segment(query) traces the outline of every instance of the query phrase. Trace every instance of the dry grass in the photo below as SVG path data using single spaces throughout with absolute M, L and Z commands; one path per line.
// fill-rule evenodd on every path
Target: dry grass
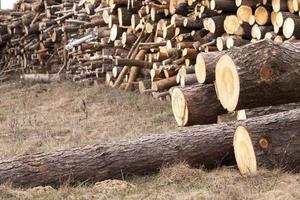
M 149 134 L 160 133 L 176 127 L 169 103 L 157 101 L 147 97 L 103 87 L 84 87 L 67 83 L 48 85 L 25 85 L 19 84 L 4 85 L 0 86 L 0 159 L 22 154 L 43 151 L 50 151 L 75 146 L 124 138 L 132 138 L 137 137 L 144 133 Z M 91 185 L 82 185 L 75 187 L 64 186 L 58 189 L 54 189 L 50 187 L 39 187 L 25 190 L 12 188 L 7 185 L 0 186 L 0 199 L 42 199 L 48 200 L 65 199 L 69 200 L 82 199 L 173 199 L 264 199 L 268 200 L 275 199 L 300 199 L 300 175 L 284 173 L 277 171 L 260 171 L 258 175 L 253 177 L 242 177 L 235 168 L 222 168 L 207 172 L 201 169 L 194 169 L 184 164 L 162 168 L 159 174 L 141 177 L 132 177 L 125 181 L 110 180 Z
M 236 169 L 226 168 L 222 168 L 209 172 L 204 171 L 200 169 L 192 169 L 184 164 L 179 164 L 175 166 L 163 168 L 159 174 L 151 176 L 139 177 L 134 177 L 126 182 L 122 181 L 110 180 L 98 183 L 95 185 L 84 185 L 76 187 L 62 187 L 57 190 L 50 187 L 39 187 L 27 190 L 16 190 L 6 186 L 0 187 L 0 199 L 41 199 L 48 200 L 64 199 L 68 200 L 83 199 L 90 200 L 95 199 L 127 199 L 129 200 L 150 199 L 148 200 L 161 199 L 179 200 L 184 199 L 202 200 L 207 199 L 216 200 L 245 200 L 243 199 L 256 200 L 258 199 L 267 200 L 279 199 L 284 200 L 300 199 L 300 175 L 294 175 L 280 172 L 260 171 L 258 175 L 254 177 L 244 177 L 240 176 Z
M 172 128 L 176 127 L 171 111 L 169 103 L 156 101 L 146 96 L 142 96 L 132 93 L 122 92 L 104 87 L 85 87 L 72 84 L 73 83 L 66 83 L 49 85 L 30 85 L 24 86 L 20 84 L 6 85 L 0 86 L 0 92 L 1 96 L 0 103 L 0 158 L 4 158 L 25 153 L 31 153 L 39 151 L 47 151 L 98 142 L 105 142 L 116 139 L 137 137 L 143 134 L 160 133 Z

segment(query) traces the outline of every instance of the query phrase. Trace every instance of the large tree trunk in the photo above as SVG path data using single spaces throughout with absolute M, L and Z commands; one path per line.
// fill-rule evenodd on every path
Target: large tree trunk
M 217 116 L 221 114 L 225 113 L 225 111 L 222 107 L 216 95 L 215 89 L 213 84 L 205 85 L 197 84 L 199 85 L 195 85 L 183 88 L 177 88 L 173 90 L 172 95 L 172 107 L 173 113 L 177 122 L 179 126 L 185 126 L 199 124 L 209 124 L 217 122 Z
M 64 183 L 75 184 L 82 181 L 94 182 L 107 179 L 122 178 L 132 175 L 142 175 L 158 171 L 161 166 L 184 161 L 195 167 L 202 166 L 210 168 L 216 167 L 222 164 L 234 164 L 233 146 L 232 146 L 234 126 L 220 125 L 208 127 L 195 126 L 187 129 L 183 129 L 167 134 L 155 135 L 143 137 L 136 140 L 126 141 L 110 144 L 103 144 L 93 145 L 48 153 L 43 153 L 32 155 L 27 155 L 8 160 L 0 161 L 0 184 L 10 182 L 13 186 L 32 187 L 42 185 L 50 185 L 57 186 Z
M 255 146 L 258 138 L 254 137 L 255 134 L 262 136 L 267 139 L 269 145 L 267 151 L 256 151 L 259 163 L 261 158 L 271 165 L 261 165 L 271 168 L 279 166 L 299 171 L 300 157 L 300 109 L 296 110 L 248 119 L 242 122 L 235 122 L 219 124 L 208 126 L 196 126 L 180 130 L 166 134 L 147 136 L 131 141 L 121 141 L 117 143 L 93 145 L 48 153 L 43 153 L 32 155 L 27 155 L 7 160 L 0 161 L 0 184 L 10 182 L 14 186 L 20 186 L 27 187 L 43 185 L 51 185 L 55 186 L 65 183 L 75 184 L 81 181 L 85 181 L 92 182 L 115 178 L 123 178 L 129 175 L 141 175 L 157 171 L 163 165 L 184 161 L 195 167 L 202 166 L 209 168 L 215 167 L 225 163 L 234 165 L 233 140 L 234 131 L 241 123 L 251 131 L 252 140 Z M 235 147 L 235 153 L 240 150 Z M 242 154 L 246 155 L 242 148 L 241 150 Z
M 274 43 L 270 40 L 265 40 L 260 42 L 229 50 L 225 55 L 221 57 L 216 66 L 216 86 L 221 104 L 229 111 L 264 106 L 275 105 L 300 101 L 300 80 L 299 76 L 300 72 L 300 59 L 299 55 L 300 49 L 300 43 L 286 43 L 279 45 Z
M 243 174 L 251 174 L 256 173 L 257 166 L 269 169 L 275 169 L 279 168 L 294 172 L 299 172 L 300 168 L 300 109 L 299 109 L 278 113 L 256 118 L 252 118 L 252 121 L 263 120 L 264 125 L 261 126 L 257 124 L 256 125 L 247 123 L 244 125 L 237 128 L 234 135 L 234 148 L 236 160 L 240 171 Z

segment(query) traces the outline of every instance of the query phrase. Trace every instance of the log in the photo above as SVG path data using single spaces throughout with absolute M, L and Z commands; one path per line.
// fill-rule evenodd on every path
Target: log
M 210 52 L 206 53 L 199 53 L 197 56 L 195 67 L 195 72 L 197 79 L 199 83 L 213 83 L 215 79 L 215 68 L 216 64 L 219 59 L 223 54 L 223 52 Z
M 234 37 L 234 36 L 232 37 L 228 37 L 226 41 L 226 45 L 228 49 L 232 48 L 233 47 L 239 47 L 247 44 L 251 42 L 248 40 L 243 39 L 239 37 Z
M 143 175 L 158 171 L 164 165 L 182 162 L 186 162 L 194 167 L 203 166 L 207 168 L 213 168 L 225 164 L 230 165 L 234 164 L 234 153 L 241 169 L 240 155 L 249 157 L 240 144 L 244 137 L 236 138 L 240 135 L 246 135 L 244 130 L 241 134 L 240 128 L 236 131 L 234 144 L 235 148 L 235 153 L 232 146 L 234 132 L 240 124 L 236 122 L 205 126 L 197 126 L 191 127 L 177 131 L 159 135 L 145 136 L 139 139 L 127 141 L 123 140 L 115 143 L 105 144 L 98 144 L 47 153 L 41 153 L 22 156 L 0 161 L 0 185 L 9 182 L 12 186 L 21 187 L 30 187 L 51 185 L 56 187 L 63 184 L 77 184 L 80 182 L 95 182 L 107 179 L 127 178 L 132 175 Z M 245 127 L 251 132 L 250 136 L 255 150 L 255 155 L 258 165 L 269 168 L 280 167 L 284 167 L 284 169 L 299 171 L 299 157 L 300 159 L 299 147 L 300 109 L 292 111 L 249 119 L 242 122 Z M 257 168 L 249 158 L 251 166 L 245 165 L 248 171 L 255 172 Z M 257 148 L 258 143 L 262 144 L 264 150 Z M 268 130 L 275 130 L 271 132 Z
M 162 91 L 170 88 L 171 87 L 176 86 L 177 84 L 176 80 L 176 76 L 172 76 L 172 77 L 164 79 L 158 81 L 154 81 L 152 84 L 152 89 L 155 91 Z
M 227 15 L 225 19 L 223 23 L 224 23 L 224 30 L 225 30 L 227 34 L 235 34 L 238 30 L 240 26 L 240 23 L 238 17 L 234 15 Z
M 41 83 L 48 83 L 61 81 L 62 78 L 61 75 L 57 74 L 23 74 L 25 75 L 21 75 L 21 79 L 28 82 Z
M 236 119 L 239 120 L 244 120 L 250 118 L 266 115 L 276 113 L 287 111 L 300 108 L 300 104 L 298 103 L 289 103 L 291 104 L 286 104 L 274 106 L 260 107 L 249 109 L 241 110 L 237 111 Z
M 8 182 L 15 186 L 25 187 L 46 186 L 46 185 L 57 186 L 68 183 L 73 185 L 82 182 L 95 182 L 110 179 L 123 179 L 133 175 L 143 175 L 158 171 L 163 165 L 167 165 L 179 162 L 185 162 L 195 167 L 204 166 L 208 168 L 213 168 L 225 164 L 229 165 L 234 164 L 234 159 L 232 143 L 234 128 L 227 125 L 215 125 L 211 127 L 203 127 L 197 126 L 166 134 L 148 136 L 135 140 L 125 140 L 109 144 L 99 144 L 75 148 L 48 153 L 41 153 L 32 155 L 28 155 L 0 161 L 0 184 Z
M 257 5 L 261 3 L 261 0 L 235 0 L 236 6 L 239 7 L 243 5 L 246 5 L 252 7 L 257 7 Z
M 269 24 L 271 21 L 270 15 L 271 15 L 270 11 L 265 7 L 264 6 L 260 6 L 256 8 L 255 12 L 254 16 L 255 14 L 255 19 L 257 24 L 262 26 L 265 25 Z
M 229 111 L 237 110 L 256 107 L 274 105 L 296 102 L 300 100 L 300 89 L 299 68 L 298 64 L 300 60 L 298 53 L 300 50 L 300 43 L 290 43 L 276 44 L 270 40 L 264 40 L 259 42 L 247 45 L 237 48 L 233 48 L 220 58 L 216 66 L 216 87 L 218 92 L 218 96 L 223 107 Z
M 217 98 L 214 86 L 213 84 L 203 85 L 199 84 L 183 88 L 177 88 L 173 90 L 172 95 L 172 106 L 173 114 L 177 122 L 178 126 L 185 126 L 199 124 L 209 124 L 217 122 L 217 116 L 221 114 L 225 113 L 225 111 L 220 104 Z
M 213 10 L 221 10 L 227 12 L 234 12 L 238 9 L 237 8 L 235 4 L 235 1 L 229 0 L 211 0 L 210 3 L 210 8 Z
M 243 5 L 239 7 L 236 14 L 239 21 L 246 22 L 250 24 L 251 25 L 253 25 L 255 22 L 255 16 L 253 15 L 253 11 L 251 6 Z
M 300 18 L 294 18 L 290 17 L 288 18 L 284 21 L 283 28 L 283 35 L 287 38 L 291 38 L 293 36 L 297 38 L 300 38 Z
M 234 138 L 233 143 L 236 161 L 240 172 L 247 175 L 257 173 L 257 167 L 264 168 L 272 170 L 277 169 L 281 169 L 285 171 L 298 172 L 300 171 L 300 134 L 299 129 L 300 123 L 300 110 L 298 109 L 286 112 L 282 112 L 277 114 L 269 115 L 257 118 L 252 118 L 253 120 L 260 119 L 266 124 L 262 126 L 253 126 L 247 123 L 238 127 L 237 128 L 234 134 Z
M 288 111 L 300 108 L 300 104 L 298 103 L 289 103 L 291 104 L 286 104 L 274 106 L 259 107 L 250 109 L 245 109 L 232 112 L 233 113 L 228 113 L 221 115 L 218 116 L 218 123 L 228 122 L 232 121 L 241 120 L 245 120 L 251 118 L 277 113 Z
M 135 66 L 141 68 L 150 68 L 152 67 L 152 63 L 146 62 L 148 61 L 138 60 L 122 58 L 118 58 L 116 59 L 115 60 L 115 65 L 118 66 Z
M 272 5 L 273 9 L 275 12 L 284 11 L 288 11 L 287 0 L 272 0 Z
M 267 33 L 273 30 L 273 27 L 271 26 L 260 26 L 256 24 L 252 27 L 251 34 L 253 39 L 254 38 L 259 40 L 264 38 L 266 34 Z

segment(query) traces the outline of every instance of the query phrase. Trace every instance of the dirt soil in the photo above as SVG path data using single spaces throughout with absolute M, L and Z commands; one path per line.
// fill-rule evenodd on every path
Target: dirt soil
M 146 96 L 116 90 L 102 86 L 82 86 L 67 82 L 48 85 L 42 84 L 26 84 L 18 82 L 0 85 L 0 160 L 24 154 L 40 152 L 45 152 L 96 143 L 100 143 L 127 138 L 135 138 L 144 135 L 163 133 L 177 128 L 173 118 L 170 103 L 158 101 Z M 0 185 L 0 199 L 68 199 L 72 200 L 79 199 L 218 199 L 264 199 L 268 200 L 275 199 L 300 199 L 300 175 L 274 171 L 260 170 L 257 176 L 249 177 L 244 177 L 240 175 L 235 167 L 224 167 L 210 171 L 191 168 L 183 162 L 173 166 L 163 167 L 159 173 L 151 176 L 134 177 L 124 180 L 108 180 L 91 185 L 86 183 L 75 187 L 65 185 L 55 189 L 49 186 L 27 189 L 13 188 L 8 185 Z

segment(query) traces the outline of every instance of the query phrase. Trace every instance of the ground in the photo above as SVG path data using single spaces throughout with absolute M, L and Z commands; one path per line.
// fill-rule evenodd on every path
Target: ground
M 49 85 L 41 84 L 26 84 L 18 82 L 0 85 L 0 160 L 23 154 L 39 152 L 45 152 L 96 143 L 100 143 L 127 138 L 135 138 L 145 134 L 152 134 L 163 133 L 177 128 L 173 118 L 170 103 L 158 101 L 146 96 L 116 90 L 102 86 L 86 86 L 76 85 L 70 82 L 58 83 Z M 274 171 L 260 170 L 257 176 L 249 177 L 244 177 L 240 175 L 235 167 L 224 167 L 210 171 L 200 169 L 190 168 L 186 163 L 179 163 L 173 166 L 163 167 L 158 174 L 140 177 L 134 177 L 124 180 L 109 180 L 92 185 L 87 183 L 74 187 L 66 185 L 55 189 L 49 186 L 27 189 L 13 188 L 8 185 L 0 185 L 0 199 L 116 199 L 269 199 L 300 199 L 300 175 Z

